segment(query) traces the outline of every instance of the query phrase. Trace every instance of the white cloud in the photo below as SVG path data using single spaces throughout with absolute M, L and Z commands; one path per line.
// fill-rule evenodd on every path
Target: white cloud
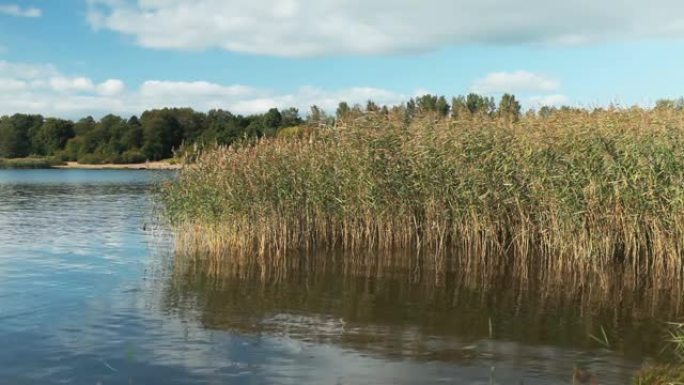
M 225 85 L 203 81 L 192 82 L 151 80 L 143 82 L 139 87 L 131 88 L 119 79 L 108 79 L 98 83 L 89 77 L 64 75 L 53 66 L 0 61 L 0 115 L 21 112 L 76 118 L 91 114 L 100 116 L 107 113 L 130 114 L 140 114 L 144 109 L 167 107 L 190 107 L 203 111 L 215 108 L 220 108 L 243 114 L 261 113 L 272 107 L 284 108 L 296 107 L 305 114 L 311 105 L 315 104 L 324 109 L 332 112 L 340 101 L 364 104 L 369 98 L 381 104 L 393 104 L 403 101 L 407 96 L 382 89 L 366 87 L 356 87 L 334 90 L 329 90 L 313 87 L 302 87 L 290 92 L 281 92 L 242 85 Z
M 0 14 L 4 14 L 12 16 L 21 17 L 33 18 L 37 18 L 42 16 L 42 10 L 38 8 L 33 7 L 23 8 L 18 5 L 14 4 L 0 4 Z
M 238 85 L 229 86 L 206 82 L 193 82 L 159 81 L 145 81 L 134 97 L 139 99 L 139 104 L 147 108 L 153 108 L 165 106 L 188 106 L 200 110 L 206 110 L 220 108 L 243 114 L 262 113 L 273 107 L 283 108 L 296 107 L 303 113 L 307 112 L 309 107 L 314 104 L 328 111 L 333 111 L 341 100 L 345 100 L 351 103 L 364 103 L 370 99 L 382 104 L 397 103 L 404 99 L 403 95 L 376 88 L 348 88 L 337 90 L 329 90 L 313 87 L 301 87 L 293 92 L 275 92 L 271 90 Z
M 238 52 L 294 57 L 355 54 L 379 54 L 433 49 L 455 44 L 487 43 L 500 44 L 580 44 L 597 41 L 654 38 L 676 38 L 684 36 L 684 2 L 677 0 L 570 0 L 564 2 L 537 0 L 308 0 L 89 0 L 88 20 L 93 27 L 112 30 L 133 37 L 138 44 L 147 47 L 190 50 L 215 48 Z
M 97 85 L 97 91 L 100 95 L 107 96 L 115 96 L 121 94 L 125 90 L 125 86 L 124 82 L 118 79 L 109 79 Z
M 93 83 L 89 78 L 81 77 L 76 77 L 72 78 L 59 76 L 61 77 L 54 77 L 49 80 L 50 87 L 55 91 L 60 92 L 85 92 L 92 91 L 95 87 Z
M 475 81 L 471 88 L 473 92 L 485 94 L 500 93 L 542 92 L 547 92 L 559 90 L 560 83 L 556 80 L 544 75 L 523 71 L 517 71 L 515 72 L 500 72 L 490 73 L 483 78 Z
M 32 80 L 43 79 L 58 75 L 58 71 L 54 66 L 47 64 L 37 64 L 17 62 L 12 62 L 0 60 L 0 76 L 4 76 L 26 80 Z
M 4 93 L 11 92 L 16 92 L 23 91 L 29 88 L 29 84 L 27 82 L 20 80 L 9 78 L 0 78 L 0 92 Z
M 568 105 L 570 102 L 569 98 L 565 95 L 561 94 L 550 94 L 552 95 L 538 96 L 534 96 L 529 98 L 529 105 L 536 108 L 544 106 L 559 106 Z

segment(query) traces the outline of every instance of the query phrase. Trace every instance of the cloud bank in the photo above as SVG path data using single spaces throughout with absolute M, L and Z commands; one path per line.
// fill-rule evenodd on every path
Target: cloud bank
M 368 55 L 431 50 L 455 44 L 577 44 L 600 41 L 684 37 L 684 2 L 677 0 L 570 0 L 561 2 L 540 0 L 310 0 L 89 0 L 88 21 L 96 29 L 107 29 L 131 36 L 140 46 L 165 49 L 200 50 L 212 48 L 244 53 L 296 57 L 360 54 Z
M 363 104 L 370 99 L 382 104 L 395 104 L 411 97 L 383 89 L 368 87 L 355 87 L 333 90 L 305 86 L 290 92 L 281 92 L 241 85 L 225 85 L 203 81 L 186 82 L 182 81 L 149 80 L 134 88 L 130 88 L 121 79 L 107 79 L 99 82 L 87 77 L 65 75 L 52 65 L 9 62 L 0 60 L 0 115 L 18 113 L 34 113 L 71 118 L 77 118 L 91 114 L 101 116 L 108 113 L 127 114 L 138 114 L 146 109 L 166 107 L 190 107 L 202 111 L 219 108 L 242 114 L 261 113 L 273 107 L 283 108 L 296 107 L 303 113 L 307 113 L 309 107 L 315 104 L 328 111 L 333 111 L 341 100 Z

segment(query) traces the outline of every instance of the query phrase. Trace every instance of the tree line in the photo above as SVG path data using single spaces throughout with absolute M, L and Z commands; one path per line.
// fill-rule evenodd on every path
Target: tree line
M 46 118 L 41 115 L 19 114 L 0 117 L 0 158 L 17 158 L 31 156 L 53 156 L 65 161 L 77 161 L 81 163 L 133 163 L 170 158 L 182 146 L 197 143 L 209 143 L 228 144 L 245 137 L 273 136 L 279 129 L 302 124 L 298 111 L 292 108 L 281 111 L 274 108 L 263 114 L 246 116 L 236 115 L 224 110 L 214 110 L 204 113 L 188 108 L 165 108 L 145 111 L 140 117 L 132 116 L 128 119 L 109 114 L 97 120 L 89 116 L 76 121 L 54 118 Z
M 305 118 L 300 117 L 299 111 L 295 107 L 282 110 L 273 108 L 262 114 L 242 116 L 218 109 L 206 113 L 187 108 L 166 108 L 145 111 L 142 115 L 126 118 L 109 114 L 97 120 L 89 116 L 76 121 L 56 118 L 46 118 L 41 115 L 21 114 L 0 117 L 0 158 L 18 158 L 32 156 L 46 156 L 83 163 L 135 163 L 169 158 L 185 146 L 210 144 L 229 145 L 241 139 L 274 136 L 287 128 L 305 125 L 313 126 L 328 125 L 347 120 L 366 113 L 391 114 L 401 116 L 407 121 L 430 114 L 438 118 L 480 115 L 503 117 L 515 121 L 520 117 L 521 107 L 514 95 L 504 94 L 497 104 L 493 98 L 472 93 L 447 100 L 446 96 L 424 95 L 395 106 L 380 106 L 370 100 L 363 106 L 340 102 L 334 116 L 329 115 L 319 107 L 313 105 Z

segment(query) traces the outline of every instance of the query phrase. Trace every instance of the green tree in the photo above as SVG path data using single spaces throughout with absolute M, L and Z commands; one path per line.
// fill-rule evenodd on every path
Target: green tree
M 420 96 L 416 100 L 416 107 L 419 113 L 423 114 L 435 114 L 439 117 L 445 117 L 449 115 L 450 107 L 445 97 L 428 94 Z
M 299 112 L 297 108 L 291 107 L 286 109 L 281 112 L 282 119 L 281 123 L 281 127 L 290 127 L 299 125 L 303 123 L 302 119 L 299 116 Z
M 499 116 L 505 119 L 512 121 L 516 121 L 520 118 L 521 106 L 517 100 L 516 100 L 515 96 L 507 93 L 504 93 L 501 98 L 498 109 Z
M 436 109 L 437 97 L 429 94 L 426 94 L 421 96 L 416 99 L 416 105 L 417 109 L 421 114 L 425 114 L 429 112 L 433 112 L 437 110 Z
M 28 155 L 38 153 L 33 147 L 33 137 L 37 135 L 38 131 L 44 122 L 44 118 L 40 115 L 19 114 L 15 114 L 10 117 L 6 117 L 3 119 L 7 119 L 7 123 L 13 126 L 13 129 L 7 129 L 6 144 L 10 147 L 18 146 L 12 152 L 18 150 L 19 153 Z M 11 146 L 10 142 L 14 142 Z
M 442 117 L 446 117 L 448 116 L 450 111 L 450 107 L 445 97 L 444 96 L 440 96 L 437 100 L 435 104 L 435 110 L 441 118 Z
M 263 117 L 263 126 L 266 132 L 264 133 L 267 135 L 274 135 L 281 126 L 282 124 L 282 115 L 277 108 L 271 108 Z
M 141 121 L 143 132 L 143 152 L 148 159 L 153 160 L 158 160 L 172 157 L 174 149 L 178 148 L 183 141 L 183 129 L 170 110 L 166 109 L 162 110 L 145 111 L 141 117 Z
M 142 126 L 139 120 L 136 116 L 132 116 L 126 123 L 125 127 L 125 131 L 122 136 L 120 140 L 121 145 L 126 151 L 136 149 L 140 149 L 143 144 L 143 133 Z
M 28 132 L 28 128 L 15 124 L 9 117 L 3 117 L 0 121 L 0 157 L 11 158 L 24 157 L 28 156 L 31 148 Z
M 416 114 L 416 101 L 412 98 L 406 102 L 405 111 L 405 119 L 407 123 L 414 119 Z
M 33 145 L 39 155 L 53 155 L 58 151 L 63 149 L 68 140 L 75 136 L 73 122 L 66 120 L 54 118 L 48 118 L 40 127 L 35 135 Z
M 95 119 L 91 115 L 80 120 L 74 124 L 74 132 L 76 136 L 84 136 L 89 132 L 94 129 L 97 123 Z
M 492 115 L 496 109 L 496 105 L 493 98 L 483 96 L 473 93 L 471 93 L 466 96 L 466 106 L 471 114 L 477 114 Z

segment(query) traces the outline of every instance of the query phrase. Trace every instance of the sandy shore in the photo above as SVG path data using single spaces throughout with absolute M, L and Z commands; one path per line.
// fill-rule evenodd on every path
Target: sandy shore
M 172 164 L 165 161 L 158 161 L 152 162 L 130 164 L 100 164 L 96 165 L 88 164 L 80 164 L 76 162 L 69 162 L 65 165 L 58 166 L 54 166 L 54 168 L 69 169 L 129 169 L 152 170 L 171 170 L 180 169 L 182 165 L 176 164 Z

